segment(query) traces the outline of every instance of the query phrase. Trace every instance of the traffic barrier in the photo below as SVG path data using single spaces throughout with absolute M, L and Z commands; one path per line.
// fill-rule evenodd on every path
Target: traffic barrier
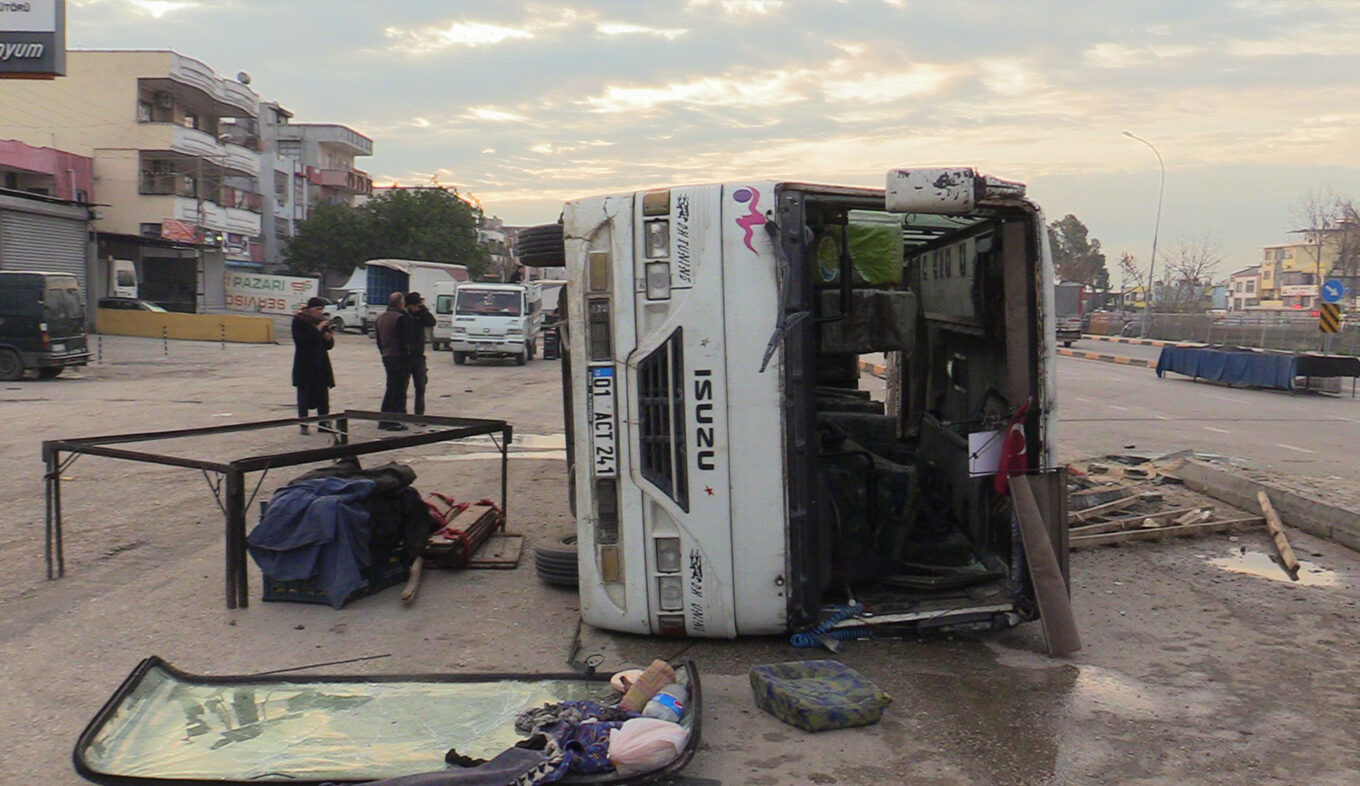
M 100 334 L 138 336 L 167 339 L 213 341 L 228 341 L 236 343 L 275 343 L 274 319 L 267 316 L 136 311 L 116 309 L 96 309 L 96 329 Z

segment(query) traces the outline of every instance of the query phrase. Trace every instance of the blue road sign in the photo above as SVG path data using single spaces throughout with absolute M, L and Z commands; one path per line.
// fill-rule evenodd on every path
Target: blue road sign
M 1345 292 L 1345 288 L 1341 281 L 1334 279 L 1329 279 L 1323 283 L 1321 291 L 1321 299 L 1327 303 L 1339 303 Z

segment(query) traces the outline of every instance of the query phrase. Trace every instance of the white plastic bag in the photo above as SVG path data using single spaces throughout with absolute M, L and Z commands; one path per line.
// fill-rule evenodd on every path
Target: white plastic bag
M 620 729 L 613 730 L 610 734 L 609 758 L 620 775 L 631 775 L 650 771 L 664 766 L 677 757 L 687 744 L 689 732 L 677 723 L 649 717 L 640 717 L 625 721 Z

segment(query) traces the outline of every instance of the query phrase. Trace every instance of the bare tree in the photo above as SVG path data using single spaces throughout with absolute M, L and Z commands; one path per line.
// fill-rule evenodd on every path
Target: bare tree
M 1125 293 L 1136 290 L 1142 290 L 1145 294 L 1149 291 L 1146 285 L 1146 271 L 1140 267 L 1135 256 L 1126 251 L 1121 253 L 1118 266 L 1123 282 L 1123 289 Z
M 1223 258 L 1222 242 L 1214 235 L 1207 233 L 1201 236 L 1181 240 L 1164 258 L 1164 286 L 1156 304 L 1159 311 L 1182 313 L 1202 313 L 1210 307 L 1214 276 Z
M 1290 232 L 1302 235 L 1304 244 L 1310 248 L 1314 264 L 1314 272 L 1319 284 L 1328 276 L 1340 277 L 1351 291 L 1353 303 L 1360 281 L 1360 217 L 1355 199 L 1330 188 L 1311 189 L 1290 207 L 1288 216 L 1295 228 Z

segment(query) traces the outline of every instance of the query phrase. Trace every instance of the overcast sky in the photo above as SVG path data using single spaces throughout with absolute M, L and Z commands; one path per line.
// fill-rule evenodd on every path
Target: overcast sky
M 937 0 L 570 0 L 544 3 L 398 0 L 67 0 L 69 48 L 168 48 L 202 61 L 225 77 L 246 70 L 260 96 L 295 112 L 295 122 L 340 122 L 374 139 L 374 155 L 356 162 L 379 183 L 452 185 L 480 200 L 486 212 L 516 225 L 555 221 L 566 198 L 664 185 L 766 178 L 882 187 L 886 170 L 895 166 L 966 165 L 1025 184 L 1051 220 L 1073 213 L 1101 240 L 1113 275 L 1122 250 L 1146 263 L 1156 219 L 1159 171 L 1154 151 L 1120 134 L 1126 129 L 1154 144 L 1167 167 L 1159 255 L 1209 234 L 1224 248 L 1220 276 L 1257 261 L 1261 246 L 1289 240 L 1290 210 L 1311 189 L 1360 194 L 1360 2 L 1231 2 L 948 2 Z

